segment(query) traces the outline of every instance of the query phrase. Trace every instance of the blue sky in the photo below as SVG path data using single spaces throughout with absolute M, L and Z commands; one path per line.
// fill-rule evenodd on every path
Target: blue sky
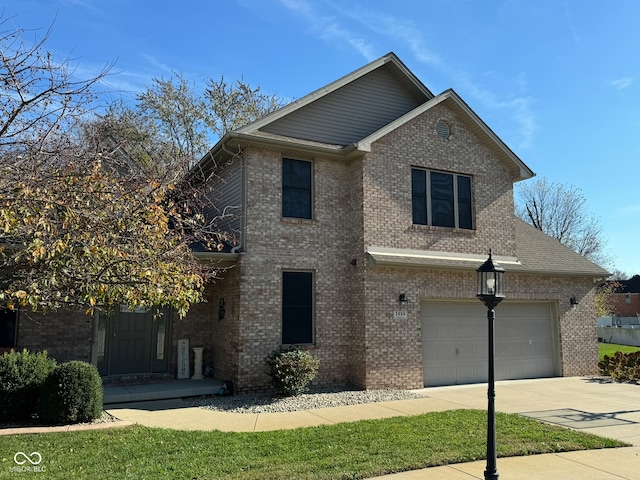
M 452 87 L 538 176 L 583 190 L 590 212 L 601 221 L 615 268 L 630 274 L 640 274 L 640 256 L 636 238 L 640 240 L 640 54 L 639 2 L 635 0 L 600 1 L 590 0 L 319 0 L 152 0 L 5 0 L 4 15 L 23 28 L 39 29 L 40 35 L 53 23 L 48 49 L 72 57 L 78 75 L 95 75 L 106 63 L 117 62 L 109 79 L 110 87 L 132 96 L 156 79 L 178 72 L 202 87 L 209 78 L 242 79 L 266 92 L 294 100 L 393 50 L 434 94 Z

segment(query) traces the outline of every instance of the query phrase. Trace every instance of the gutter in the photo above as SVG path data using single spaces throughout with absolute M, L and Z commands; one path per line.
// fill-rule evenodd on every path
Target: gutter
M 219 267 L 224 268 L 230 267 L 236 264 L 240 257 L 240 253 L 230 253 L 208 252 L 192 252 L 193 256 L 201 263 L 212 263 Z
M 241 142 L 273 146 L 284 148 L 309 151 L 325 155 L 337 157 L 348 157 L 355 153 L 366 153 L 360 149 L 356 143 L 339 148 L 325 147 L 317 144 L 309 143 L 310 144 L 292 142 L 282 139 L 268 137 L 256 136 L 249 134 L 234 132 L 228 132 L 226 141 L 223 144 L 225 148 L 231 140 L 235 140 Z

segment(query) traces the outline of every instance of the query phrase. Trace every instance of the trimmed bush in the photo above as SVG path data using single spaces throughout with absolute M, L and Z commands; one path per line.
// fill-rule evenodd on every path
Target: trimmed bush
M 281 395 L 288 396 L 298 395 L 306 391 L 307 386 L 315 376 L 319 367 L 319 360 L 314 356 L 308 352 L 292 346 L 291 348 L 274 350 L 265 360 L 269 368 L 269 373 L 272 379 L 274 387 Z
M 9 351 L 0 356 L 0 418 L 4 421 L 20 421 L 29 420 L 36 414 L 41 385 L 56 366 L 56 361 L 48 357 L 46 351 L 33 353 L 25 349 L 21 352 Z
M 598 363 L 601 375 L 610 376 L 618 381 L 625 382 L 640 382 L 640 351 L 628 353 L 617 352 L 612 356 L 605 355 L 602 361 Z
M 103 395 L 102 380 L 96 367 L 89 363 L 78 361 L 70 361 L 57 366 L 42 385 L 38 412 L 41 422 L 50 424 L 84 422 L 89 422 L 101 416 Z

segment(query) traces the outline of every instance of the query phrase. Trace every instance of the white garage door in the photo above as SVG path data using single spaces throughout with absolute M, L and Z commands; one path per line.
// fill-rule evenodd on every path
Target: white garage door
M 448 385 L 486 382 L 488 374 L 488 324 L 486 307 L 479 301 L 475 303 L 426 302 L 421 305 L 423 360 L 425 386 Z M 551 305 L 546 303 L 520 304 L 501 303 L 496 309 L 495 332 L 495 380 L 548 377 L 554 376 L 554 335 L 552 334 Z

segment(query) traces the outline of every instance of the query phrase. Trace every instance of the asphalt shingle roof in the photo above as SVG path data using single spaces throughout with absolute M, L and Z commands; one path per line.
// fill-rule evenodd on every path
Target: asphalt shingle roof
M 516 217 L 516 239 L 517 257 L 521 264 L 520 266 L 513 265 L 509 268 L 515 271 L 524 271 L 535 273 L 604 277 L 609 276 L 609 272 L 589 260 L 585 257 L 576 253 L 572 250 L 558 241 L 520 219 Z

